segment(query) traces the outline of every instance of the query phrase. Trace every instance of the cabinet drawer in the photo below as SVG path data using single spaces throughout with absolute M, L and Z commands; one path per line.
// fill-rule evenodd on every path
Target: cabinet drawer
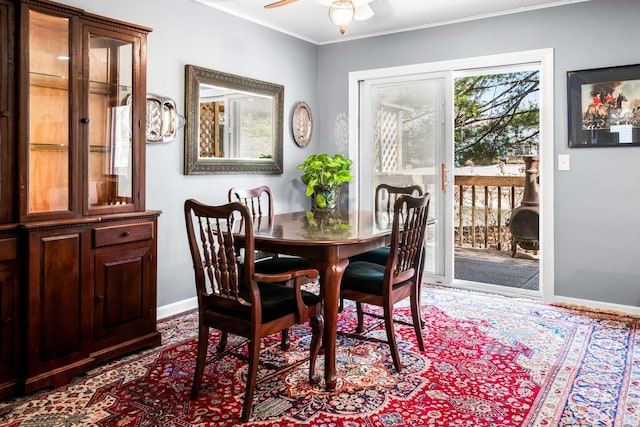
M 17 238 L 7 238 L 5 239 L 0 239 L 0 261 L 4 261 L 16 259 L 17 255 Z
M 143 240 L 149 240 L 153 238 L 153 223 L 149 222 L 139 224 L 121 225 L 106 227 L 94 228 L 94 247 L 99 247 L 119 244 Z

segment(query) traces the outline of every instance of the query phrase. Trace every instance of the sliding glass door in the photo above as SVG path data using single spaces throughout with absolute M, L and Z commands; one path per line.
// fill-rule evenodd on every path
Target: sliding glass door
M 548 49 L 439 62 L 349 72 L 349 156 L 357 160 L 355 184 L 350 186 L 349 203 L 362 209 L 373 209 L 375 188 L 382 181 L 394 185 L 418 184 L 432 195 L 430 213 L 437 223 L 429 227 L 424 282 L 508 294 L 542 297 L 543 301 L 553 294 L 553 51 Z M 456 222 L 455 207 L 460 207 L 461 196 L 456 199 L 455 192 L 465 185 L 462 181 L 455 185 L 461 169 L 472 171 L 472 177 L 463 177 L 467 180 L 483 180 L 475 176 L 480 174 L 483 164 L 474 162 L 481 158 L 479 148 L 488 148 L 489 138 L 480 131 L 490 122 L 487 118 L 472 120 L 467 128 L 459 125 L 460 104 L 473 95 L 460 93 L 461 78 L 483 86 L 479 75 L 497 81 L 493 98 L 479 96 L 478 104 L 497 97 L 495 95 L 504 92 L 513 98 L 518 98 L 514 88 L 506 86 L 512 73 L 518 80 L 530 80 L 534 86 L 522 100 L 527 106 L 533 103 L 533 92 L 537 92 L 536 107 L 524 111 L 529 114 L 536 113 L 535 121 L 532 119 L 513 130 L 513 121 L 509 122 L 503 135 L 508 140 L 508 148 L 518 155 L 520 148 L 528 148 L 521 154 L 534 154 L 532 142 L 522 140 L 523 129 L 533 128 L 537 157 L 539 157 L 539 290 L 519 289 L 473 280 L 454 279 L 456 227 L 461 234 L 464 230 L 459 219 Z M 465 150 L 454 142 L 454 130 L 460 141 L 468 141 L 470 136 L 478 135 L 478 143 Z M 511 153 L 498 150 L 503 158 L 505 174 L 510 165 Z M 523 124 L 523 115 L 518 112 L 518 124 Z M 500 219 L 501 230 L 505 228 L 504 215 Z M 514 196 L 513 207 L 521 201 Z M 492 200 L 486 196 L 478 198 L 485 201 Z M 503 175 L 500 162 L 496 168 Z
M 446 200 L 444 167 L 447 155 L 446 150 L 447 133 L 451 126 L 447 126 L 447 88 L 451 87 L 449 74 L 439 73 L 421 73 L 416 75 L 366 79 L 359 83 L 360 108 L 358 166 L 358 208 L 365 210 L 373 210 L 376 185 L 383 183 L 396 186 L 418 185 L 426 192 L 431 193 L 430 214 L 436 222 L 429 227 L 426 245 L 425 277 L 429 276 L 431 282 L 448 282 L 445 266 L 452 261 L 446 260 L 451 240 L 445 236 L 447 229 Z

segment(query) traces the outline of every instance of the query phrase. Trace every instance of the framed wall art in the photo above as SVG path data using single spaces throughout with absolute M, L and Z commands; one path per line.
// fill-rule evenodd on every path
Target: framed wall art
M 640 146 L 640 64 L 567 72 L 568 90 L 569 147 L 603 147 Z

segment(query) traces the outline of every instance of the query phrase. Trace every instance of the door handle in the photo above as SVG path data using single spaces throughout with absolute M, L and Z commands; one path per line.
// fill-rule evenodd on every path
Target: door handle
M 446 186 L 447 182 L 446 181 L 446 172 L 445 163 L 441 163 L 441 187 L 442 191 L 446 191 Z

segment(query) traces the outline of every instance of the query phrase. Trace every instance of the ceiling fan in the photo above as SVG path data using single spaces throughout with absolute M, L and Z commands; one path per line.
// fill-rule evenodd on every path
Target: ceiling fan
M 331 0 L 315 0 L 316 2 L 326 6 L 331 7 L 335 3 L 339 3 L 347 1 L 353 5 L 354 11 L 353 19 L 361 21 L 371 18 L 374 14 L 373 10 L 369 4 L 374 0 L 343 0 L 339 1 Z M 297 1 L 299 0 L 280 0 L 266 5 L 263 7 L 267 9 L 283 6 Z

